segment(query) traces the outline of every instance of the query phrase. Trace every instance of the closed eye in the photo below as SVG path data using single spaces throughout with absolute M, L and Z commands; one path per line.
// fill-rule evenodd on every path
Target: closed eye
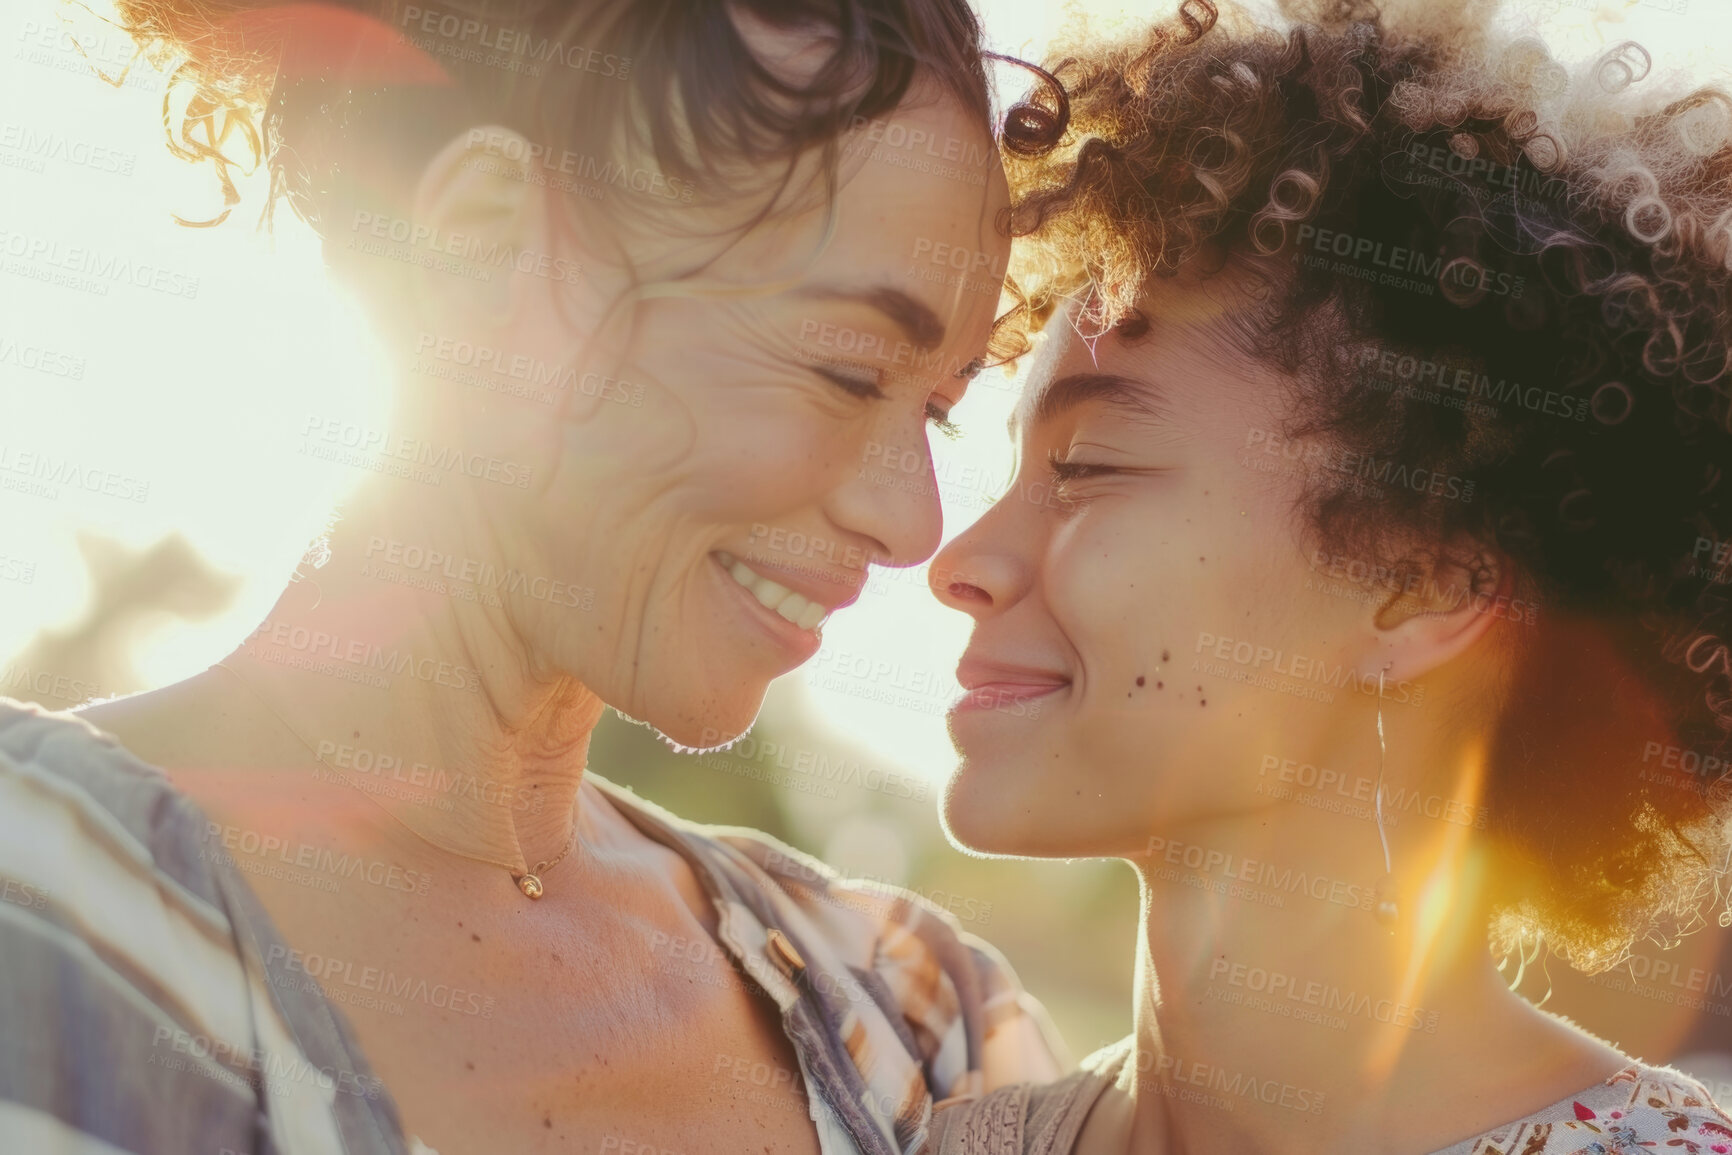
M 961 427 L 950 420 L 948 412 L 929 400 L 925 408 L 925 415 L 928 422 L 942 435 L 951 440 L 957 439 L 962 433 Z
M 1064 461 L 1058 459 L 1056 452 L 1049 456 L 1048 462 L 1055 480 L 1060 483 L 1072 482 L 1094 477 L 1124 472 L 1121 468 L 1104 464 Z
M 884 392 L 876 379 L 876 375 L 869 376 L 848 374 L 826 366 L 816 365 L 811 367 L 811 371 L 819 377 L 839 387 L 853 397 L 876 400 L 884 399 L 889 395 Z

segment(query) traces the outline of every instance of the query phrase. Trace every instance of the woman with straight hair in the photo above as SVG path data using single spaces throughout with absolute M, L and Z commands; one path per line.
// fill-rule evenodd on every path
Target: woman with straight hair
M 383 433 L 312 414 L 302 451 L 366 473 L 257 631 L 204 674 L 64 716 L 9 702 L 0 707 L 0 871 L 33 897 L 0 909 L 0 1146 L 9 1151 L 248 1152 L 913 1152 L 926 1138 L 933 1099 L 1059 1073 L 1042 1017 L 999 955 L 913 895 L 836 894 L 835 874 L 759 833 L 686 823 L 586 770 L 589 735 L 608 705 L 686 749 L 721 747 L 748 730 L 770 681 L 814 655 L 826 617 L 858 597 L 869 566 L 918 564 L 940 541 L 926 426 L 945 424 L 984 354 L 1009 246 L 994 224 L 1005 201 L 974 17 L 960 0 L 554 0 L 260 4 L 234 0 L 119 0 L 121 18 L 142 46 L 177 69 L 164 116 L 174 150 L 212 167 L 232 209 L 236 168 L 268 164 L 272 190 L 319 230 L 328 262 L 367 312 L 395 378 L 397 410 Z M 874 448 L 924 464 L 927 486 L 894 486 L 861 465 Z M 937 246 L 972 254 L 975 276 L 932 282 L 917 262 Z

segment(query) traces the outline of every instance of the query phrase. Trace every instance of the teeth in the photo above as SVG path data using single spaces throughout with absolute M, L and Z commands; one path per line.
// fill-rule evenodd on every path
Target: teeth
M 821 604 L 815 603 L 779 584 L 756 573 L 729 553 L 718 551 L 717 556 L 734 580 L 751 593 L 762 606 L 772 610 L 800 629 L 811 630 L 822 622 L 827 612 Z

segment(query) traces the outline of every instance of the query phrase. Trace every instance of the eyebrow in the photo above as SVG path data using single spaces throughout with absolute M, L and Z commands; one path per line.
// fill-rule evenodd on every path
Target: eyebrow
M 821 286 L 801 290 L 799 296 L 813 299 L 850 301 L 875 309 L 896 324 L 916 347 L 922 350 L 932 350 L 942 345 L 946 331 L 945 324 L 931 307 L 899 289 L 883 286 L 864 289 L 851 289 L 828 286 Z
M 1159 420 L 1164 418 L 1165 398 L 1159 387 L 1152 382 L 1113 374 L 1091 373 L 1077 373 L 1054 379 L 1041 393 L 1034 409 L 1033 420 L 1036 425 L 1051 421 L 1072 409 L 1087 402 L 1100 401 L 1144 418 Z

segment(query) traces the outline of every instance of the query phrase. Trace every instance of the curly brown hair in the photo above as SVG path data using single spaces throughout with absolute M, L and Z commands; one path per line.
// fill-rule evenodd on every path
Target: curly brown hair
M 1669 99 L 1643 98 L 1649 54 L 1630 42 L 1571 72 L 1534 39 L 1496 39 L 1486 4 L 1404 22 L 1359 0 L 1287 4 L 1291 29 L 1280 33 L 1205 0 L 1184 0 L 1175 18 L 1127 42 L 1088 46 L 1052 65 L 1048 83 L 1013 114 L 1026 131 L 1003 148 L 1013 193 L 1013 311 L 995 338 L 1001 355 L 1016 357 L 1060 305 L 1070 303 L 1082 328 L 1135 336 L 1139 302 L 1155 278 L 1225 259 L 1265 280 L 1258 323 L 1264 357 L 1298 383 L 1289 433 L 1473 482 L 1473 501 L 1433 501 L 1397 485 L 1377 497 L 1347 486 L 1308 487 L 1302 509 L 1318 540 L 1399 576 L 1468 540 L 1501 560 L 1543 610 L 1538 626 L 1508 652 L 1510 675 L 1486 737 L 1487 873 L 1493 946 L 1508 951 L 1541 938 L 1582 971 L 1605 970 L 1645 936 L 1668 942 L 1723 904 L 1730 843 L 1725 770 L 1732 752 L 1732 515 L 1724 471 L 1732 462 L 1732 299 L 1732 97 L 1708 87 Z M 1457 391 L 1502 404 L 1443 401 Z

